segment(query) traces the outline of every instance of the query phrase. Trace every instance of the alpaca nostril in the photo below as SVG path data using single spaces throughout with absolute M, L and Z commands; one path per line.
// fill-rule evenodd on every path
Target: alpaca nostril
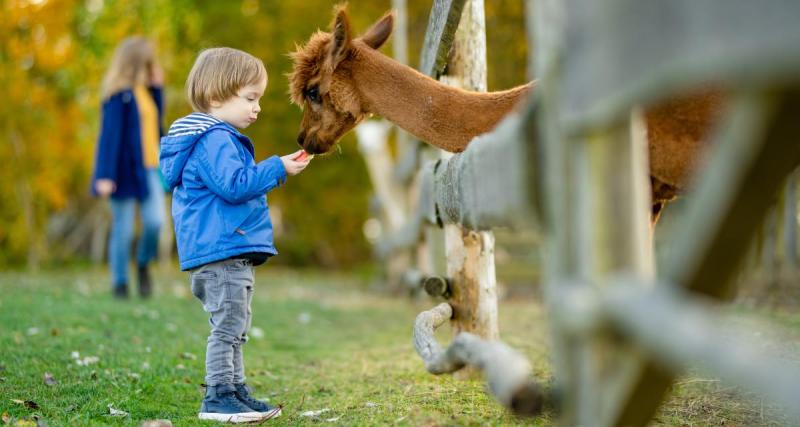
M 305 132 L 302 132 L 302 131 L 298 134 L 297 139 L 298 146 L 299 145 L 302 149 L 304 141 L 305 137 Z

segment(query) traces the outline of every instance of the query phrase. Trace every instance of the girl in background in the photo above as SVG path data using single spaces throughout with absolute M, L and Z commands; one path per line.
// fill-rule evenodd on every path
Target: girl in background
M 128 298 L 128 265 L 134 230 L 136 209 L 138 204 L 141 223 L 141 235 L 137 245 L 137 268 L 138 290 L 141 297 L 146 298 L 152 294 L 152 282 L 147 265 L 156 257 L 159 233 L 164 220 L 164 194 L 158 170 L 159 142 L 162 135 L 163 93 L 163 72 L 156 59 L 153 45 L 145 38 L 136 36 L 124 39 L 117 47 L 111 64 L 103 80 L 102 122 L 98 141 L 92 189 L 93 195 L 111 200 L 112 221 L 108 255 L 112 279 L 113 295 L 118 298 Z

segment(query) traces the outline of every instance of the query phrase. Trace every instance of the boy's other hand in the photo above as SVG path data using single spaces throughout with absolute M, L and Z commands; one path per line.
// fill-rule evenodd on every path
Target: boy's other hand
M 292 176 L 298 174 L 306 168 L 310 162 L 311 158 L 310 156 L 302 160 L 298 160 L 303 153 L 303 150 L 299 150 L 291 154 L 280 157 L 281 160 L 288 175 Z
M 114 181 L 110 179 L 97 179 L 95 182 L 95 188 L 98 194 L 99 195 L 104 198 L 109 197 L 115 190 L 116 185 Z

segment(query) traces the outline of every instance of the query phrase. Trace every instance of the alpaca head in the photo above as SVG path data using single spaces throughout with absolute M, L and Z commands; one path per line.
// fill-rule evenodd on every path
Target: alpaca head
M 303 109 L 303 116 L 297 140 L 298 144 L 308 152 L 314 154 L 326 153 L 335 145 L 342 136 L 358 124 L 366 114 L 360 95 L 351 73 L 354 58 L 358 56 L 358 49 L 378 49 L 388 38 L 393 28 L 393 12 L 387 13 L 360 37 L 353 39 L 348 18 L 344 6 L 340 6 L 336 9 L 332 32 L 328 33 L 317 31 L 305 45 L 298 48 L 291 56 L 295 65 L 289 76 L 291 101 Z

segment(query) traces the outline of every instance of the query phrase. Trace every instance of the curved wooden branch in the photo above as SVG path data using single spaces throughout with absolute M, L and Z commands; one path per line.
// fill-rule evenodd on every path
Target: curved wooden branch
M 498 401 L 518 414 L 532 416 L 541 412 L 545 399 L 540 387 L 531 379 L 531 367 L 527 360 L 515 350 L 500 341 L 486 341 L 475 335 L 464 332 L 457 335 L 448 349 L 444 351 L 434 337 L 434 330 L 452 317 L 453 311 L 449 304 L 443 303 L 430 310 L 420 313 L 416 319 L 413 336 L 415 348 L 423 360 L 426 368 L 429 372 L 436 375 L 454 372 L 466 366 L 472 366 L 484 372 L 491 393 Z

